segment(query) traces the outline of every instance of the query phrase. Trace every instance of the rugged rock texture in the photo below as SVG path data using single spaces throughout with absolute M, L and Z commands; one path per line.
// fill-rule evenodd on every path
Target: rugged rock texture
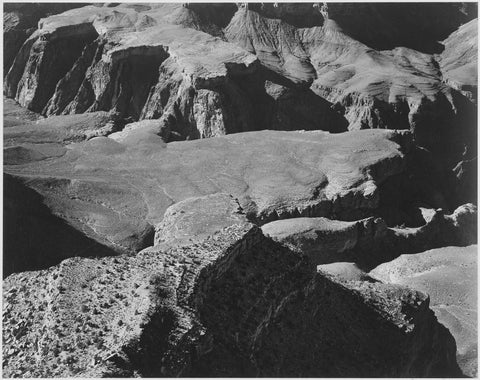
M 4 49 L 3 61 L 4 73 L 6 74 L 20 48 L 25 41 L 35 30 L 40 19 L 49 15 L 63 12 L 69 9 L 85 6 L 87 3 L 32 3 L 28 4 L 24 3 L 5 3 L 3 9 L 4 35 L 3 33 Z
M 254 56 L 236 46 L 184 26 L 205 29 L 192 11 L 177 4 L 159 4 L 136 8 L 125 5 L 114 7 L 86 7 L 43 19 L 38 30 L 25 42 L 5 81 L 7 95 L 15 97 L 22 105 L 47 115 L 113 109 L 122 115 L 137 118 L 159 118 L 184 139 L 189 139 L 272 127 L 276 129 L 297 129 L 286 116 L 282 108 L 272 114 L 279 114 L 266 120 L 258 107 L 259 102 L 273 109 L 287 105 L 293 113 L 306 121 L 299 124 L 307 129 L 345 130 L 346 126 L 341 117 L 330 110 L 328 103 L 306 90 L 284 89 L 284 96 L 269 93 L 263 85 L 272 76 L 263 70 Z M 255 83 L 255 89 L 242 85 L 245 77 L 253 76 L 249 81 Z M 49 65 L 60 66 L 53 77 L 47 69 Z M 317 113 L 306 117 L 305 107 Z
M 174 245 L 191 244 L 192 241 L 200 241 L 212 235 L 222 228 L 247 221 L 237 200 L 230 195 L 220 193 L 194 198 L 189 198 L 183 201 L 177 203 L 168 208 L 161 223 L 156 226 L 155 245 L 166 244 Z
M 431 298 L 431 305 L 439 321 L 448 328 L 455 338 L 457 343 L 457 360 L 464 374 L 471 377 L 477 377 L 477 321 L 477 267 L 478 247 L 474 245 L 465 248 L 455 247 L 440 248 L 413 255 L 403 255 L 392 261 L 381 265 L 371 271 L 370 275 L 387 283 L 405 285 L 428 293 Z
M 401 254 L 422 252 L 427 249 L 449 245 L 468 245 L 476 242 L 477 210 L 474 205 L 469 204 L 460 207 L 451 215 L 445 215 L 444 210 L 422 209 L 426 221 L 423 226 L 415 228 L 389 228 L 381 218 L 370 218 L 353 222 L 347 222 L 322 218 L 298 218 L 274 221 L 262 226 L 262 231 L 268 236 L 305 254 L 316 264 L 322 264 L 349 261 L 355 262 L 363 268 L 371 268 L 383 262 L 391 260 Z
M 360 376 L 454 376 L 459 374 L 453 355 L 455 344 L 447 330 L 437 322 L 428 307 L 428 296 L 397 286 L 338 280 L 321 273 L 315 274 L 314 267 L 299 255 L 264 237 L 258 228 L 240 220 L 237 224 L 222 229 L 200 242 L 169 248 L 150 248 L 135 256 L 98 259 L 71 259 L 47 270 L 9 276 L 4 285 L 3 326 L 4 373 L 8 376 L 234 376 Z
M 346 129 L 373 128 L 396 128 L 413 130 L 419 144 L 438 153 L 446 151 L 440 141 L 450 140 L 448 170 L 457 165 L 466 144 L 472 150 L 474 127 L 465 126 L 466 114 L 475 115 L 471 97 L 462 93 L 464 85 L 452 79 L 460 71 L 447 62 L 461 60 L 462 54 L 476 39 L 474 28 L 465 26 L 455 33 L 455 29 L 475 16 L 475 6 L 449 4 L 387 5 L 383 4 L 279 5 L 275 7 L 270 4 L 235 7 L 231 4 L 205 5 L 161 4 L 134 6 L 128 4 L 104 7 L 89 6 L 42 19 L 40 27 L 22 46 L 6 78 L 6 93 L 28 108 L 48 115 L 112 109 L 135 119 L 160 118 L 183 139 L 262 129 L 321 129 L 339 132 Z M 450 47 L 459 36 L 467 34 L 469 42 L 462 49 Z M 445 51 L 440 57 L 427 53 L 438 52 L 438 41 L 452 34 L 445 42 Z M 471 56 L 466 66 L 475 67 L 476 56 Z M 371 25 L 385 25 L 373 30 Z M 404 18 L 410 26 L 405 29 Z

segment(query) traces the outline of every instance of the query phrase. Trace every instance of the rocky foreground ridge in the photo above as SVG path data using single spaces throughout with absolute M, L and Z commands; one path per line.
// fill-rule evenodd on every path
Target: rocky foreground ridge
M 476 7 L 471 4 L 159 4 L 51 5 L 6 4 L 4 11 L 4 198 L 3 375 L 14 377 L 195 376 L 334 377 L 440 377 L 477 376 L 476 263 L 477 248 L 476 149 Z

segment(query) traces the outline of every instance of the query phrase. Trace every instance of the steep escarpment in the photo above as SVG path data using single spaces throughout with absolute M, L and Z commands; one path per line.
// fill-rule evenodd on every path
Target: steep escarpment
M 449 171 L 458 163 L 464 148 L 471 140 L 471 129 L 463 127 L 461 133 L 450 133 L 463 126 L 474 109 L 464 95 L 444 83 L 434 56 L 403 47 L 402 41 L 418 41 L 409 37 L 402 40 L 400 31 L 394 28 L 381 38 L 385 43 L 370 43 L 365 27 L 371 19 L 389 19 L 393 14 L 406 12 L 400 5 L 397 13 L 383 6 L 363 5 L 355 13 L 351 5 L 339 4 L 330 7 L 305 4 L 293 7 L 285 3 L 276 7 L 268 4 L 234 7 L 222 4 L 211 8 L 205 5 L 158 4 L 139 7 L 120 5 L 112 7 L 85 7 L 41 20 L 40 28 L 22 47 L 6 80 L 7 95 L 14 97 L 23 105 L 47 115 L 112 109 L 133 119 L 160 118 L 181 140 L 262 129 L 320 129 L 338 132 L 347 129 L 373 128 L 412 129 L 419 144 L 439 154 L 446 150 L 438 141 L 454 141 L 447 164 Z M 72 43 L 67 59 L 48 53 L 55 50 L 52 42 L 43 45 L 34 38 L 47 38 L 51 35 L 81 35 L 80 29 L 91 26 L 101 37 L 78 52 Z M 446 36 L 474 13 L 446 5 L 441 7 L 440 14 L 454 12 L 448 23 L 436 25 L 434 34 L 422 33 L 422 38 L 432 41 Z M 42 79 L 41 66 L 58 59 L 68 68 L 56 71 L 54 77 Z M 409 23 L 416 26 L 422 14 L 411 10 L 406 13 L 416 15 Z M 371 50 L 377 44 L 388 46 L 390 51 Z M 45 93 L 34 95 L 38 80 Z M 194 40 L 199 49 L 185 49 Z M 111 53 L 121 58 L 110 61 Z M 355 30 L 348 30 L 347 25 L 355 25 Z M 210 38 L 205 32 L 221 37 Z M 248 57 L 247 51 L 259 58 Z M 363 30 L 366 37 L 357 36 Z
M 370 27 L 368 20 L 379 18 L 383 22 L 406 12 L 413 15 L 408 21 L 420 28 L 415 20 L 424 16 L 411 9 L 403 9 L 401 5 L 390 7 L 360 4 L 358 9 L 345 3 L 311 8 L 311 14 L 322 13 L 323 22 L 310 27 L 297 28 L 287 22 L 288 17 L 282 17 L 282 8 L 244 7 L 237 12 L 226 29 L 225 38 L 256 55 L 264 66 L 286 78 L 309 87 L 314 94 L 331 104 L 330 108 L 334 110 L 347 121 L 349 129 L 377 128 L 409 129 L 414 132 L 416 143 L 434 153 L 437 160 L 441 161 L 446 171 L 451 171 L 462 159 L 465 149 L 476 152 L 475 103 L 455 85 L 450 86 L 444 78 L 436 56 L 426 52 L 414 50 L 415 42 L 427 47 L 426 39 L 435 44 L 473 16 L 472 12 L 466 15 L 454 6 L 451 10 L 448 5 L 437 11 L 447 13 L 456 9 L 456 17 L 449 18 L 448 25 L 438 25 L 429 29 L 431 34 L 422 34 L 422 42 L 405 32 L 405 28 L 383 28 L 389 31 L 384 35 L 375 31 L 368 31 Z M 450 49 L 451 59 L 461 59 L 462 51 Z M 476 40 L 475 33 L 467 32 L 470 41 Z M 467 159 L 472 159 L 477 154 L 473 153 Z M 349 31 L 349 26 L 357 29 Z M 378 45 L 377 51 L 371 48 Z
M 189 139 L 262 129 L 297 129 L 292 120 L 300 119 L 299 127 L 337 131 L 346 130 L 346 122 L 330 108 L 330 104 L 306 89 L 296 89 L 292 84 L 265 71 L 251 55 L 239 48 L 199 31 L 188 29 L 184 25 L 196 27 L 181 17 L 166 21 L 159 11 L 160 7 L 149 13 L 155 22 L 138 24 L 139 14 L 134 9 L 120 7 L 119 11 L 108 8 L 86 7 L 42 20 L 41 28 L 25 42 L 5 80 L 7 95 L 15 98 L 21 105 L 46 115 L 115 110 L 122 116 L 137 119 L 159 118 L 181 139 Z M 62 50 L 64 57 L 54 54 L 57 44 L 73 38 L 80 38 L 85 43 L 77 48 L 74 42 L 67 49 Z M 63 67 L 51 78 L 42 76 L 43 67 L 49 64 Z M 286 88 L 280 91 L 286 94 L 279 99 L 278 90 L 271 90 L 271 80 Z M 199 50 L 191 50 L 191 40 L 196 40 Z M 175 12 L 194 12 L 183 8 L 175 8 Z
M 32 3 L 28 4 L 24 3 L 6 3 L 3 8 L 4 32 L 3 36 L 4 48 L 4 73 L 6 74 L 19 50 L 22 45 L 25 41 L 35 30 L 40 19 L 49 15 L 60 13 L 73 8 L 84 7 L 87 3 Z
M 82 52 L 85 46 L 95 39 L 98 35 L 91 24 L 80 24 L 59 30 L 55 33 L 47 34 L 34 33 L 23 45 L 6 78 L 6 95 L 14 98 L 23 106 L 37 112 L 41 112 L 53 94 L 57 83 L 70 69 Z

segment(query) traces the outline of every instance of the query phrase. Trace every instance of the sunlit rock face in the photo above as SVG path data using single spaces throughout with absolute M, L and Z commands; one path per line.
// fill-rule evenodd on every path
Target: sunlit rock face
M 472 3 L 201 3 L 11 4 L 4 6 L 4 132 L 3 373 L 9 377 L 441 377 L 477 376 L 476 338 L 477 170 L 476 122 L 477 104 L 477 5 Z

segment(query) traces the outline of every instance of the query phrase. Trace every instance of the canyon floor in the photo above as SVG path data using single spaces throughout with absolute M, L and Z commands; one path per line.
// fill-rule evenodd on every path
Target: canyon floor
M 477 377 L 477 326 L 477 3 L 64 3 L 4 3 L 3 194 L 3 270 L 2 365 L 4 377 Z

